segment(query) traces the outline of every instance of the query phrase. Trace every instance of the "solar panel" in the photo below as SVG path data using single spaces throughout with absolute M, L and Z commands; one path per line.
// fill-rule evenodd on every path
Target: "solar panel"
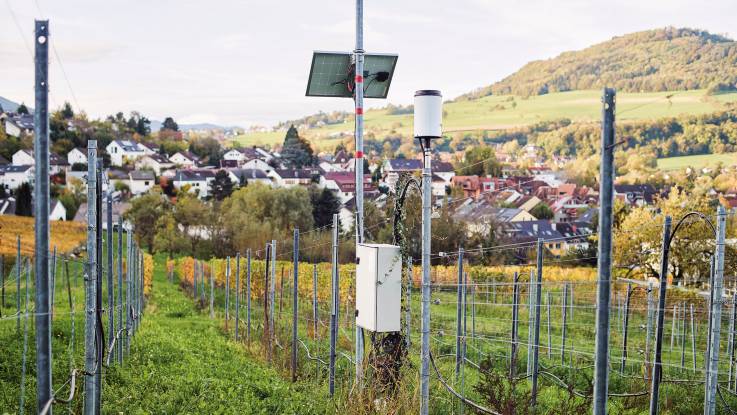
M 353 54 L 346 52 L 327 52 L 315 51 L 313 56 L 306 93 L 307 96 L 338 97 L 353 98 L 354 74 L 354 66 L 352 60 Z M 364 98 L 386 98 L 392 78 L 398 56 L 389 54 L 366 54 L 364 60 Z

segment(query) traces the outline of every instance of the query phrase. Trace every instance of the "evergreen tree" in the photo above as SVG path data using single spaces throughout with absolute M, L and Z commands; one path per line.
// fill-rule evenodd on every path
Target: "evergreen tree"
M 60 112 L 62 117 L 67 120 L 72 119 L 74 116 L 74 112 L 69 102 L 65 102 Z
M 33 216 L 32 195 L 32 186 L 28 183 L 24 183 L 15 190 L 16 206 L 16 216 Z
M 24 103 L 21 103 L 17 109 L 17 111 L 16 109 L 17 114 L 29 114 L 29 111 L 27 107 Z
M 166 117 L 161 127 L 161 131 L 165 130 L 178 131 L 179 131 L 179 129 L 178 124 L 174 121 L 172 117 Z
M 340 202 L 335 194 L 332 190 L 325 188 L 321 190 L 313 188 L 310 195 L 310 199 L 312 206 L 312 211 L 314 226 L 318 228 L 330 225 L 333 219 L 333 215 L 339 212 L 340 208 Z
M 228 197 L 232 194 L 233 190 L 233 184 L 228 174 L 225 170 L 219 170 L 215 175 L 214 180 L 210 184 L 210 193 L 215 200 L 221 201 Z
M 282 158 L 288 166 L 295 168 L 301 168 L 305 166 L 315 165 L 315 159 L 313 150 L 310 144 L 307 140 L 300 137 L 296 128 L 292 125 L 287 132 L 284 140 L 282 152 Z

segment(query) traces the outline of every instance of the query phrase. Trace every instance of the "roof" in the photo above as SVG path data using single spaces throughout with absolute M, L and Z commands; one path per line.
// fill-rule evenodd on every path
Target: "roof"
M 398 171 L 408 171 L 421 170 L 423 167 L 422 161 L 417 159 L 388 159 L 389 164 L 393 170 Z
M 257 169 L 242 169 L 234 168 L 232 169 L 228 169 L 228 171 L 236 176 L 240 181 L 244 178 L 247 180 L 252 179 L 250 180 L 259 179 L 269 179 L 265 172 L 261 170 Z
M 28 170 L 33 168 L 33 166 L 31 165 L 13 165 L 10 164 L 6 165 L 0 165 L 0 173 L 22 173 L 28 171 Z
M 340 150 L 333 158 L 333 163 L 337 163 L 342 164 L 347 162 L 351 160 L 351 158 L 344 150 Z
M 283 179 L 289 179 L 293 178 L 300 179 L 312 179 L 313 176 L 321 174 L 320 169 L 312 168 L 305 168 L 301 169 L 275 169 L 273 172 Z
M 34 118 L 33 114 L 13 114 L 8 117 L 8 120 L 15 124 L 20 128 L 27 130 L 34 130 Z
M 134 170 L 129 173 L 129 176 L 131 180 L 154 180 L 155 178 L 154 173 L 150 171 L 146 170 Z
M 209 170 L 201 169 L 203 170 L 177 170 L 177 171 L 174 177 L 176 181 L 184 182 L 189 181 L 203 181 L 215 177 L 215 171 Z
M 200 158 L 193 153 L 189 151 L 180 151 L 176 153 L 173 155 L 179 154 L 184 157 L 192 161 L 196 162 L 200 160 Z
M 159 146 L 154 143 L 147 142 L 138 143 L 140 144 L 138 145 L 146 148 L 152 151 L 156 152 L 159 150 Z
M 160 154 L 156 153 L 145 156 L 156 162 L 160 164 L 171 164 L 171 163 L 168 158 Z
M 448 162 L 437 160 L 432 160 L 431 167 L 432 165 L 432 171 L 435 173 L 445 173 L 454 172 L 454 168 L 452 164 Z
M 0 215 L 15 215 L 16 207 L 16 203 L 15 198 L 9 197 L 4 199 L 0 199 Z
M 68 166 L 69 164 L 66 158 L 64 158 L 55 153 L 50 153 L 49 156 L 49 164 L 52 166 Z
M 115 143 L 125 151 L 128 152 L 142 152 L 143 150 L 140 146 L 139 148 L 139 143 L 129 140 L 114 140 L 113 143 Z
M 503 224 L 504 231 L 508 233 L 514 240 L 521 241 L 531 241 L 540 238 L 546 242 L 557 241 L 565 241 L 569 242 L 579 239 L 574 237 L 579 236 L 583 239 L 592 233 L 592 229 L 586 224 L 580 222 L 572 223 L 557 223 L 546 220 L 537 220 L 533 221 L 511 222 Z

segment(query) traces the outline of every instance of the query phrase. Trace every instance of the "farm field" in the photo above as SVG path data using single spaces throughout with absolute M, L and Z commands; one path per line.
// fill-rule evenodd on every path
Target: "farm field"
M 15 255 L 17 250 L 17 236 L 21 237 L 21 251 L 22 255 L 28 255 L 33 253 L 35 245 L 34 240 L 35 236 L 34 232 L 35 226 L 33 217 L 25 217 L 10 215 L 0 215 L 0 255 Z M 50 250 L 57 248 L 58 253 L 68 253 L 72 251 L 85 243 L 86 239 L 86 229 L 85 225 L 77 222 L 59 221 L 50 221 L 50 233 L 51 239 L 49 243 Z
M 722 163 L 725 167 L 737 164 L 737 153 L 724 153 L 720 154 L 710 154 L 685 156 L 662 158 L 657 160 L 657 167 L 661 170 L 675 170 L 684 169 L 688 167 L 696 168 L 700 168 L 717 165 L 717 163 Z
M 524 98 L 517 96 L 488 96 L 477 100 L 449 102 L 444 105 L 444 128 L 445 132 L 481 130 L 499 130 L 533 124 L 542 121 L 566 118 L 580 122 L 599 122 L 601 107 L 599 90 L 583 90 L 549 94 Z M 635 93 L 619 93 L 617 97 L 617 121 L 652 119 L 689 114 L 699 114 L 712 112 L 724 107 L 724 103 L 737 101 L 737 93 L 720 94 L 713 97 L 705 97 L 705 90 Z M 366 133 L 379 138 L 393 131 L 408 136 L 412 127 L 412 114 L 388 115 L 385 110 L 374 109 L 366 111 L 365 122 Z M 331 134 L 344 133 L 352 136 L 353 124 L 351 117 L 349 122 L 300 131 L 302 135 L 311 141 L 319 150 L 329 150 L 341 142 L 341 138 L 331 138 Z M 235 138 L 234 144 L 245 146 L 258 145 L 271 145 L 283 142 L 284 132 L 262 132 L 242 135 Z

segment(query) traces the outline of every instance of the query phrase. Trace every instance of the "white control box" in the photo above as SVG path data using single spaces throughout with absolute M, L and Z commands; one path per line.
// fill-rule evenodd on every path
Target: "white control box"
M 356 283 L 356 322 L 358 326 L 373 332 L 389 332 L 400 331 L 401 323 L 401 273 L 402 269 L 400 247 L 386 244 L 359 244 L 357 250 Z

